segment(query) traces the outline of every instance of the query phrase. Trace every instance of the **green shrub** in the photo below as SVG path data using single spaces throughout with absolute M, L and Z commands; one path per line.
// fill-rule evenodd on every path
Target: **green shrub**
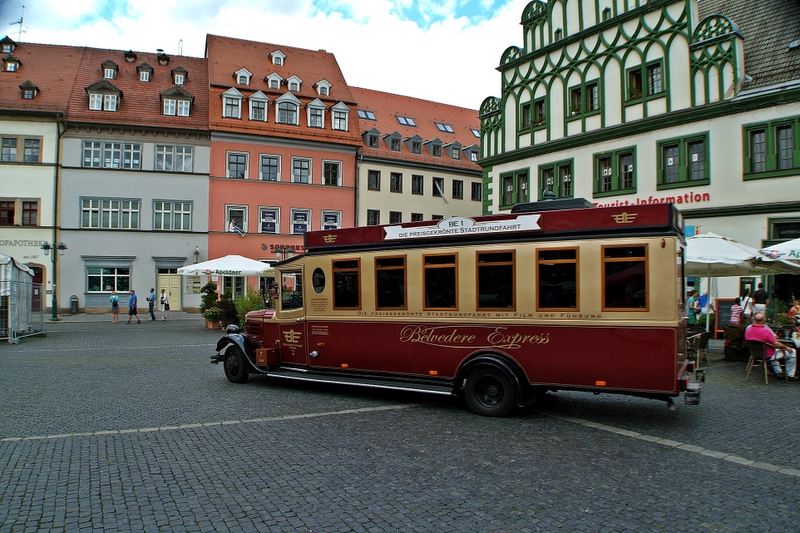
M 200 289 L 202 294 L 200 309 L 201 313 L 204 313 L 206 309 L 211 307 L 215 307 L 218 300 L 217 288 L 217 284 L 212 281 L 210 281 Z
M 244 325 L 246 314 L 251 311 L 263 309 L 265 308 L 265 303 L 258 291 L 250 290 L 246 296 L 235 297 L 234 301 L 240 325 Z
M 239 325 L 239 321 L 236 307 L 232 299 L 232 294 L 230 289 L 226 289 L 217 302 L 217 307 L 221 308 L 222 314 L 220 321 L 223 328 L 224 328 L 231 324 Z

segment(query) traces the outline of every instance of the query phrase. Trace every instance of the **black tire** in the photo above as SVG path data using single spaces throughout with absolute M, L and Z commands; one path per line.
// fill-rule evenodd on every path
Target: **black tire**
M 514 405 L 514 389 L 511 380 L 505 371 L 489 366 L 482 366 L 469 373 L 465 388 L 465 401 L 472 412 L 483 416 L 502 417 L 508 414 Z
M 226 351 L 223 364 L 226 377 L 230 382 L 239 384 L 247 382 L 248 374 L 244 356 L 239 349 L 233 346 L 229 346 Z

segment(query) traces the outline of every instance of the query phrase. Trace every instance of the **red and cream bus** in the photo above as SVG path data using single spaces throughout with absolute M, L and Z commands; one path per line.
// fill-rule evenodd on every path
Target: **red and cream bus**
M 305 252 L 275 265 L 280 292 L 276 308 L 248 313 L 243 331 L 232 325 L 218 344 L 212 363 L 222 362 L 229 381 L 244 383 L 251 373 L 283 378 L 463 396 L 471 410 L 481 415 L 502 416 L 515 406 L 524 406 L 545 391 L 572 390 L 629 394 L 668 401 L 684 392 L 686 403 L 699 403 L 700 384 L 689 378 L 695 367 L 686 355 L 686 319 L 683 290 L 683 220 L 672 204 L 644 205 L 598 208 L 584 200 L 556 200 L 517 205 L 509 214 L 310 232 L 305 235 Z

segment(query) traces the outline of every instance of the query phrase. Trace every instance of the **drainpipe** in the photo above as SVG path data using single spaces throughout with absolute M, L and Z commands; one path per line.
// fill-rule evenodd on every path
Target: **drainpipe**
M 63 120 L 63 114 L 57 118 L 56 125 L 58 129 L 58 134 L 56 146 L 56 157 L 54 169 L 53 224 L 53 232 L 52 241 L 53 245 L 52 254 L 52 306 L 51 321 L 59 321 L 58 315 L 57 290 L 57 256 L 60 252 L 57 248 L 57 243 L 59 243 L 58 234 L 59 225 L 58 222 L 59 191 L 59 177 L 61 166 L 61 148 L 62 138 L 67 129 L 67 125 Z
M 359 196 L 360 198 L 359 187 L 360 163 L 362 157 L 360 154 L 360 149 L 356 149 L 355 159 L 356 163 L 355 168 L 355 183 L 354 206 L 355 210 L 354 217 L 354 228 L 359 226 L 358 220 L 359 210 Z

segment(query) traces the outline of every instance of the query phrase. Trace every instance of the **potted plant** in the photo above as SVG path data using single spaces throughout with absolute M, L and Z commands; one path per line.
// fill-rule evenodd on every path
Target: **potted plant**
M 222 310 L 218 307 L 209 307 L 204 310 L 202 314 L 206 322 L 206 327 L 210 329 L 219 329 L 220 325 L 220 321 L 222 317 Z

